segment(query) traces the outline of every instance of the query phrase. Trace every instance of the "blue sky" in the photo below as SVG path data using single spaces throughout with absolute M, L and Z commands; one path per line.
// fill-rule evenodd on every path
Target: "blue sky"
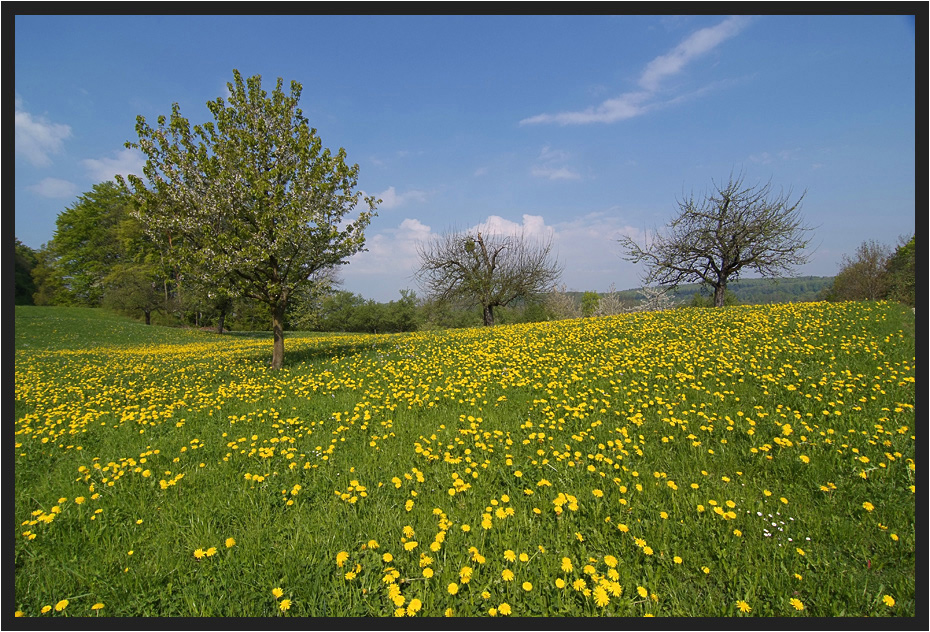
M 369 248 L 340 269 L 344 289 L 381 301 L 397 299 L 400 289 L 415 287 L 416 242 L 451 229 L 522 230 L 531 235 L 552 238 L 568 289 L 602 291 L 637 287 L 643 270 L 624 260 L 616 239 L 625 234 L 638 237 L 669 222 L 684 194 L 699 194 L 741 170 L 747 181 L 807 194 L 801 209 L 815 229 L 812 261 L 797 271 L 804 275 L 834 276 L 843 257 L 869 238 L 892 246 L 915 230 L 915 19 L 905 16 L 619 16 L 15 16 L 15 233 L 33 249 L 53 238 L 56 216 L 96 183 L 141 168 L 142 156 L 124 148 L 140 114 L 152 121 L 178 101 L 183 115 L 196 124 L 211 120 L 205 102 L 224 95 L 234 67 L 247 76 L 260 74 L 269 92 L 278 76 L 303 84 L 301 107 L 327 148 L 345 147 L 350 162 L 359 163 L 359 188 L 384 200 L 366 234 Z

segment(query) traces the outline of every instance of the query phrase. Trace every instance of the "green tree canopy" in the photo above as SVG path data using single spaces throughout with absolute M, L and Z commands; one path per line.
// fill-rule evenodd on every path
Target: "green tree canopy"
M 38 288 L 32 274 L 38 262 L 37 253 L 21 242 L 18 238 L 15 238 L 15 260 L 14 264 L 15 290 L 14 305 L 34 305 L 33 295 Z
M 48 248 L 51 263 L 64 291 L 58 294 L 55 302 L 90 307 L 99 306 L 105 291 L 104 280 L 114 266 L 123 259 L 123 242 L 116 236 L 121 223 L 129 217 L 129 197 L 112 181 L 95 184 L 89 192 L 82 194 L 74 204 L 60 213 L 56 221 L 56 230 Z
M 358 165 L 348 165 L 344 148 L 334 154 L 324 147 L 297 104 L 303 87 L 293 80 L 288 94 L 280 77 L 270 96 L 262 88 L 259 74 L 246 80 L 234 69 L 234 82 L 226 84 L 231 97 L 206 103 L 215 120 L 192 127 L 175 102 L 170 117 L 160 116 L 154 129 L 140 115 L 137 119 L 138 142 L 126 144 L 146 154 L 145 179 L 129 176 L 139 219 L 152 238 L 170 244 L 170 253 L 185 273 L 222 288 L 232 297 L 247 297 L 267 305 L 271 310 L 274 341 L 272 368 L 281 368 L 284 355 L 283 321 L 288 301 L 297 289 L 319 271 L 346 263 L 348 257 L 365 248 L 364 232 L 379 201 L 356 192 Z M 345 215 L 358 211 L 354 221 L 345 221 Z

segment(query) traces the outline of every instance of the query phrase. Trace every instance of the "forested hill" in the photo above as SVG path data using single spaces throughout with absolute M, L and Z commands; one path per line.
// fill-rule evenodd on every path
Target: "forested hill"
M 728 284 L 727 289 L 734 294 L 740 304 L 757 304 L 812 301 L 817 300 L 821 291 L 830 286 L 834 277 L 804 276 L 803 277 L 770 279 L 745 279 Z M 679 286 L 671 295 L 676 303 L 689 302 L 695 294 L 700 294 L 701 287 L 698 283 Z M 616 292 L 621 300 L 633 302 L 640 300 L 643 296 L 638 288 Z M 580 301 L 584 292 L 567 292 Z

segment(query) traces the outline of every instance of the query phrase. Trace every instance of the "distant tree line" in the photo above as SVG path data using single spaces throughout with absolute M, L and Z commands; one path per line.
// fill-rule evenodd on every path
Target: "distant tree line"
M 144 232 L 130 212 L 130 194 L 112 182 L 103 182 L 82 195 L 58 216 L 53 238 L 36 251 L 15 239 L 15 304 L 106 307 L 150 323 L 228 330 L 268 330 L 272 318 L 267 305 L 244 298 L 230 298 L 218 289 L 184 274 Z M 403 289 L 396 301 L 378 302 L 339 288 L 339 280 L 328 270 L 300 288 L 290 301 L 282 322 L 287 330 L 386 333 L 442 328 L 469 327 L 487 324 L 488 308 L 482 301 L 448 301 Z M 853 255 L 844 255 L 836 277 L 809 276 L 777 279 L 742 279 L 730 282 L 724 292 L 724 305 L 831 300 L 893 300 L 909 305 L 915 305 L 915 236 L 900 240 L 895 250 L 871 240 L 862 243 Z M 507 297 L 494 308 L 493 322 L 503 324 L 610 315 L 639 310 L 678 306 L 713 307 L 716 301 L 708 288 L 700 284 L 681 285 L 664 291 L 649 287 L 618 291 L 612 287 L 607 293 L 568 291 L 564 285 L 544 291 L 544 284 Z

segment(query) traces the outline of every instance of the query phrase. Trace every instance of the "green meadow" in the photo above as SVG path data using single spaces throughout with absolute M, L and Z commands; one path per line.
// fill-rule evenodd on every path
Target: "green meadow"
M 914 617 L 915 613 L 915 323 L 912 309 L 888 302 L 787 304 L 624 314 L 614 317 L 390 335 L 287 333 L 284 369 L 271 371 L 271 334 L 215 334 L 144 325 L 95 309 L 16 306 L 14 463 L 16 615 L 30 617 L 200 617 L 511 616 Z

